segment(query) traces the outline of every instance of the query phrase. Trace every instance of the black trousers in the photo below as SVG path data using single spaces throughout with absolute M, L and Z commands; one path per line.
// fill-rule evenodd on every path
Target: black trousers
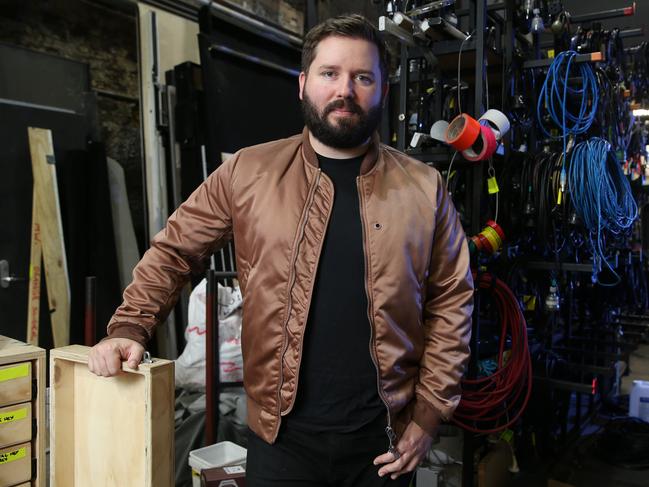
M 276 443 L 270 445 L 257 436 L 254 432 L 248 430 L 248 447 L 246 469 L 246 486 L 251 487 L 408 487 L 413 474 L 406 474 L 393 481 L 389 475 L 382 478 L 378 476 L 379 466 L 372 465 L 375 457 L 387 452 L 390 443 L 379 420 L 352 433 L 314 433 L 302 431 L 282 424 Z

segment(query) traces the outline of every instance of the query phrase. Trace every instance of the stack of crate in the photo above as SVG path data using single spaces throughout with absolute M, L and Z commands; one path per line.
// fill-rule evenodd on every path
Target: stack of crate
M 0 335 L 0 487 L 27 486 L 38 487 L 45 486 L 45 449 L 44 445 L 45 423 L 45 350 Z

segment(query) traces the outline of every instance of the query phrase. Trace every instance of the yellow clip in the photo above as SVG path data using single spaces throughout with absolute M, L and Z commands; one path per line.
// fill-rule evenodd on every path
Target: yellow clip
M 553 59 L 555 57 L 555 53 L 554 49 L 550 49 L 547 51 L 548 59 Z
M 523 302 L 526 311 L 534 311 L 536 307 L 536 296 L 530 295 L 524 295 L 523 298 Z
M 560 190 L 558 193 L 557 201 L 557 205 L 561 205 L 562 203 L 562 195 L 563 191 Z
M 8 423 L 26 418 L 27 414 L 27 408 L 24 408 L 13 411 L 7 412 L 0 414 L 0 424 Z
M 514 435 L 513 431 L 509 429 L 505 429 L 502 433 L 501 432 L 500 439 L 510 444 L 512 440 Z
M 17 366 L 7 368 L 7 369 L 0 370 L 0 382 L 2 382 L 28 376 L 29 374 L 29 364 L 25 363 Z
M 26 448 L 24 447 L 17 450 L 12 451 L 8 452 L 0 453 L 0 465 L 18 460 L 24 458 L 26 455 Z
M 488 190 L 489 194 L 494 194 L 499 192 L 499 189 L 497 181 L 495 177 L 490 177 L 492 178 L 488 178 L 487 182 L 488 186 Z

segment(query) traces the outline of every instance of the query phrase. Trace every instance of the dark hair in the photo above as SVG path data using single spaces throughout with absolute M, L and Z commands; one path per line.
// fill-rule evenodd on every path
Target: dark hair
M 388 56 L 386 47 L 384 42 L 380 36 L 378 30 L 363 16 L 356 14 L 346 14 L 328 19 L 312 28 L 305 36 L 302 51 L 302 71 L 308 74 L 308 70 L 315 57 L 318 44 L 323 40 L 331 36 L 335 36 L 366 40 L 376 45 L 379 53 L 379 63 L 383 82 L 387 82 L 387 74 Z

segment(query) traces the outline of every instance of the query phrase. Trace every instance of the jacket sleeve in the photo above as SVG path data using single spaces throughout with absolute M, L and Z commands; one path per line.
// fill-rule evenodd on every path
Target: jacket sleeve
M 192 275 L 203 271 L 206 263 L 213 252 L 226 244 L 232 234 L 232 224 L 231 205 L 233 172 L 239 157 L 235 154 L 210 175 L 170 217 L 165 228 L 152 239 L 151 245 L 133 271 L 133 281 L 124 291 L 123 300 L 108 324 L 108 338 L 130 338 L 144 345 L 152 337 L 155 327 L 164 320 L 177 301 L 180 291 Z
M 445 188 L 441 175 L 437 172 L 436 224 L 423 315 L 425 346 L 420 365 L 419 379 L 416 385 L 412 420 L 432 435 L 441 419 L 449 420 L 460 400 L 461 392 L 460 382 L 470 353 L 471 322 L 474 290 L 467 241 L 452 201 Z

